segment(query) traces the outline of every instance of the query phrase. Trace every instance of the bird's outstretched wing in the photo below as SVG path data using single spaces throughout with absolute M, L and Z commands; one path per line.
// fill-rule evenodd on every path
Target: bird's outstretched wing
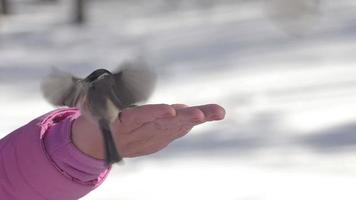
M 113 77 L 115 82 L 114 91 L 115 95 L 120 99 L 120 103 L 125 107 L 141 102 L 146 101 L 151 95 L 155 87 L 156 81 L 156 75 L 152 68 L 151 68 L 141 61 L 137 61 L 135 62 L 126 62 L 120 65 L 118 69 L 113 73 Z
M 46 100 L 50 103 L 56 106 L 67 106 L 71 107 L 76 106 L 77 103 L 82 94 L 83 94 L 82 89 L 80 84 L 78 84 L 82 79 L 76 77 L 69 73 L 60 70 L 56 68 L 52 68 L 51 73 L 42 81 L 41 86 L 42 93 Z

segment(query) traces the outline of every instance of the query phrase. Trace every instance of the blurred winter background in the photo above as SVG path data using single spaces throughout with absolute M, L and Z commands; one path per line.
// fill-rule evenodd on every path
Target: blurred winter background
M 192 104 L 219 103 L 227 109 L 226 119 L 222 122 L 215 122 L 193 129 L 190 135 L 175 142 L 161 152 L 151 156 L 127 160 L 125 166 L 115 166 L 111 175 L 104 184 L 82 199 L 89 200 L 111 200 L 115 199 L 136 200 L 176 200 L 180 199 L 233 200 L 315 200 L 354 200 L 356 196 L 356 56 L 356 1 L 350 0 L 135 0 L 1 0 L 1 4 L 9 3 L 0 18 L 0 135 L 3 136 L 32 119 L 53 109 L 42 99 L 39 89 L 39 81 L 55 66 L 82 76 L 98 67 L 113 69 L 124 60 L 144 57 L 159 73 L 158 87 L 150 103 L 181 103 Z M 78 3 L 83 3 L 83 9 L 78 9 Z

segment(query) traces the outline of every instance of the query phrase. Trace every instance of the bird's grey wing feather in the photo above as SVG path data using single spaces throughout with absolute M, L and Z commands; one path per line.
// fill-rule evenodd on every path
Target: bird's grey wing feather
M 136 103 L 146 101 L 151 95 L 154 89 L 156 81 L 156 75 L 153 70 L 153 69 L 146 65 L 145 63 L 136 61 L 138 62 L 127 62 L 120 65 L 117 71 L 112 74 L 115 80 L 116 86 L 115 93 L 116 95 L 124 106 L 128 106 Z
M 63 101 L 63 105 L 71 107 L 78 107 L 78 103 L 82 100 L 81 99 L 85 97 L 85 94 L 88 86 L 81 80 L 77 81 L 73 84 L 73 85 L 67 92 L 64 96 Z
M 78 84 L 82 79 L 76 77 L 69 73 L 60 70 L 55 68 L 53 68 L 51 72 L 41 83 L 41 87 L 42 93 L 46 100 L 50 103 L 56 106 L 71 106 L 69 107 L 75 106 L 80 95 L 81 95 L 81 91 L 82 87 Z

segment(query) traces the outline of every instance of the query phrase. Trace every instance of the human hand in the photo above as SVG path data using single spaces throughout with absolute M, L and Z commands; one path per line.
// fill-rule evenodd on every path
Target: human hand
M 223 108 L 214 104 L 190 107 L 182 104 L 168 105 L 161 104 L 163 105 L 146 105 L 124 110 L 121 114 L 120 120 L 117 120 L 114 126 L 118 135 L 118 146 L 119 151 L 123 157 L 134 157 L 146 155 L 156 152 L 166 147 L 170 143 L 176 139 L 185 135 L 196 125 L 209 121 L 220 120 L 224 118 L 225 112 Z
M 154 153 L 164 148 L 170 143 L 176 139 L 185 135 L 195 126 L 209 121 L 222 120 L 225 115 L 225 111 L 221 106 L 214 104 L 195 106 L 190 107 L 182 104 L 166 105 L 168 104 L 150 104 L 126 109 L 122 111 L 118 119 L 112 125 L 113 130 L 116 135 L 118 148 L 119 152 L 122 157 L 134 157 L 146 155 Z M 104 159 L 104 150 L 101 135 L 99 130 L 84 118 L 78 118 L 73 126 L 72 135 L 73 142 L 79 149 L 93 157 L 100 159 Z

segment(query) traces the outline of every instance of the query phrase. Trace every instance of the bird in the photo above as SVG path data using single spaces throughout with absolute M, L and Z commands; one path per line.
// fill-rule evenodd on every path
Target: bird
M 104 68 L 97 69 L 84 78 L 79 78 L 67 72 L 54 68 L 51 72 L 41 83 L 41 90 L 44 97 L 49 103 L 55 106 L 59 106 L 76 107 L 89 116 L 90 120 L 97 123 L 102 133 L 104 143 L 106 164 L 110 165 L 122 161 L 122 157 L 118 151 L 116 143 L 117 139 L 111 128 L 111 124 L 116 120 L 123 109 L 130 107 L 142 102 L 147 101 L 153 92 L 156 81 L 156 75 L 152 68 L 143 62 L 131 61 L 122 63 L 114 72 Z

